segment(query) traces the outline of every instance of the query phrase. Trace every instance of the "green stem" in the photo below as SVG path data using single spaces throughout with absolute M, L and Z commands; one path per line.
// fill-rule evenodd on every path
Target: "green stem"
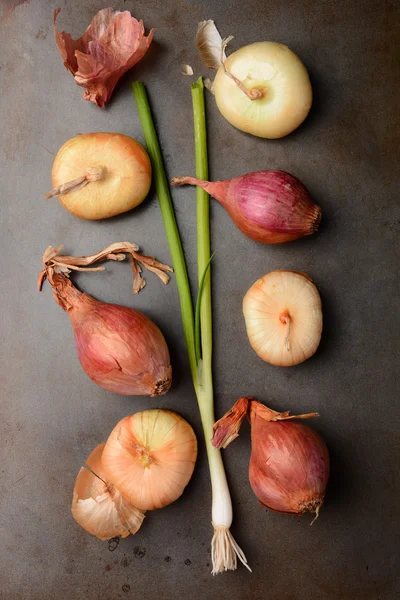
M 203 377 L 209 377 L 212 382 L 212 310 L 211 287 L 211 268 L 207 270 L 211 255 L 209 207 L 210 203 L 208 194 L 197 185 L 196 192 L 197 226 L 198 280 L 200 285 L 202 276 L 205 272 L 200 310 L 201 348 L 203 361 L 202 368 Z M 196 178 L 208 181 L 208 160 L 206 130 L 206 124 L 203 80 L 201 76 L 191 87 L 194 119 L 194 130 L 196 165 Z
M 211 441 L 213 434 L 213 425 L 215 420 L 214 411 L 213 379 L 212 372 L 212 327 L 211 262 L 210 224 L 210 197 L 206 191 L 197 186 L 196 192 L 198 259 L 198 277 L 201 288 L 200 319 L 201 351 L 202 356 L 201 377 L 197 394 L 205 440 L 213 493 L 213 520 L 218 521 L 222 510 L 223 516 L 227 518 L 229 528 L 231 517 L 231 503 L 226 476 L 220 451 L 213 447 Z M 203 80 L 201 76 L 191 87 L 194 121 L 195 156 L 196 160 L 196 177 L 201 180 L 208 180 L 208 161 L 204 88 Z
M 180 301 L 184 333 L 194 385 L 197 385 L 197 366 L 194 336 L 194 319 L 193 306 L 188 276 L 179 230 L 177 224 L 168 182 L 166 175 L 158 139 L 154 126 L 150 107 L 145 88 L 142 82 L 133 82 L 132 88 L 144 134 L 153 169 L 153 177 L 163 219 L 177 283 Z
M 195 325 L 192 302 L 186 266 L 181 242 L 160 150 L 145 89 L 142 83 L 136 82 L 132 86 L 153 168 L 153 174 L 176 276 L 180 299 L 183 324 L 194 386 L 199 407 L 205 439 L 212 487 L 212 520 L 214 531 L 211 547 L 213 574 L 237 568 L 237 557 L 249 568 L 245 557 L 229 530 L 232 522 L 232 507 L 230 495 L 220 451 L 213 447 L 211 442 L 214 419 L 213 385 L 212 374 L 212 323 L 210 259 L 209 195 L 198 187 L 196 193 L 198 236 L 198 254 L 199 306 L 200 324 L 196 323 L 196 331 L 200 331 L 201 349 L 195 344 Z M 208 171 L 204 93 L 203 81 L 201 77 L 192 87 L 196 158 L 196 174 L 199 179 L 208 179 Z M 197 362 L 196 353 L 203 356 Z
M 195 310 L 195 337 L 196 357 L 197 362 L 198 364 L 202 357 L 201 346 L 201 330 L 200 317 L 204 285 L 207 273 L 215 253 L 213 253 L 208 262 L 199 283 L 198 291 Z

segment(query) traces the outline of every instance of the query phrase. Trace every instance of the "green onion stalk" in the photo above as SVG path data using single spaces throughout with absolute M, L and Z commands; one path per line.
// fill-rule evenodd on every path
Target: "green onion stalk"
M 132 87 L 149 154 L 152 162 L 154 180 L 173 264 L 178 288 L 184 333 L 193 383 L 197 397 L 204 433 L 212 487 L 212 523 L 214 530 L 211 549 L 213 574 L 237 568 L 237 558 L 248 568 L 246 557 L 234 539 L 230 531 L 232 520 L 232 504 L 225 472 L 220 451 L 212 446 L 211 442 L 214 420 L 214 406 L 212 368 L 212 317 L 210 264 L 211 260 L 209 210 L 209 195 L 198 186 L 196 190 L 197 226 L 198 292 L 195 311 L 193 305 L 187 269 L 169 186 L 145 88 L 142 82 L 134 82 Z M 191 86 L 194 120 L 195 153 L 196 159 L 196 177 L 203 180 L 208 180 L 208 167 L 204 91 L 203 81 L 201 77 Z

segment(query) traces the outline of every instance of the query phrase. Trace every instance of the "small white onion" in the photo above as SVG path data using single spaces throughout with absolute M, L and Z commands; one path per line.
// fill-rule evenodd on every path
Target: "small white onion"
M 284 44 L 269 41 L 254 43 L 244 47 L 230 55 L 225 62 L 225 66 L 220 67 L 214 81 L 214 92 L 217 105 L 222 115 L 233 125 L 241 130 L 263 138 L 281 138 L 295 130 L 305 119 L 311 107 L 312 101 L 312 88 L 306 68 L 299 58 Z M 240 87 L 241 83 L 250 92 L 260 93 L 260 97 L 251 100 Z M 226 74 L 225 70 L 238 80 L 237 83 Z
M 251 345 L 260 358 L 271 364 L 279 366 L 291 366 L 299 364 L 311 357 L 315 352 L 320 342 L 323 323 L 321 301 L 317 288 L 307 275 L 290 271 L 274 271 L 257 280 L 246 294 L 243 301 L 243 309 L 248 337 Z

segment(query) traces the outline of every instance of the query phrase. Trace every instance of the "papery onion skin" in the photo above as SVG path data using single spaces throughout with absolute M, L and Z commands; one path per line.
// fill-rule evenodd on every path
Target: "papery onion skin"
M 249 480 L 254 493 L 263 505 L 275 511 L 300 515 L 306 512 L 318 512 L 324 501 L 325 491 L 329 476 L 329 454 L 325 443 L 319 434 L 308 426 L 292 421 L 266 421 L 257 415 L 257 410 L 252 406 L 250 415 L 251 425 L 252 451 L 249 468 Z
M 321 209 L 312 200 L 306 188 L 297 178 L 290 174 L 279 170 L 266 170 L 249 173 L 229 180 L 213 182 L 206 182 L 190 177 L 174 177 L 171 183 L 175 185 L 183 185 L 187 184 L 196 185 L 204 189 L 224 207 L 237 227 L 248 237 L 254 241 L 266 244 L 276 244 L 295 240 L 299 238 L 313 234 L 318 228 L 321 218 Z
M 117 83 L 124 73 L 142 59 L 151 43 L 155 31 L 153 28 L 146 38 L 143 21 L 138 21 L 127 11 L 115 11 L 111 8 L 104 8 L 97 13 L 82 36 L 75 40 L 68 33 L 58 31 L 56 25 L 57 17 L 61 9 L 57 9 L 54 13 L 54 33 L 57 46 L 63 60 L 65 67 L 71 71 L 77 84 L 86 88 L 83 97 L 103 108 L 110 98 Z
M 92 380 L 106 390 L 123 395 L 142 395 L 155 396 L 164 394 L 170 389 L 172 372 L 168 348 L 162 333 L 154 323 L 142 313 L 131 308 L 99 302 L 84 294 L 79 303 L 67 312 L 73 326 L 79 360 L 84 370 Z
M 230 77 L 225 73 L 224 68 L 220 66 L 214 81 L 214 92 L 217 105 L 222 115 L 236 128 L 259 137 L 272 139 L 286 136 L 298 127 L 307 116 L 312 104 L 312 90 L 307 70 L 296 54 L 283 44 L 275 42 L 257 42 L 244 47 L 230 55 L 225 62 L 225 69 L 239 80 L 249 90 L 259 90 L 262 94 L 261 98 L 250 100 Z
M 125 537 L 138 531 L 144 519 L 144 513 L 128 502 L 111 483 L 107 481 L 101 459 L 105 444 L 100 444 L 90 455 L 86 462 L 87 467 L 82 467 L 79 472 L 75 483 L 71 508 L 72 515 L 79 525 L 91 534 L 104 541 L 117 536 Z
M 197 439 L 191 426 L 181 417 L 172 411 L 157 409 L 152 409 L 133 414 L 121 420 L 109 436 L 102 457 L 102 461 L 107 477 L 130 502 L 142 510 L 152 510 L 164 507 L 178 499 L 192 476 L 197 456 Z
M 85 175 L 89 168 L 101 168 L 103 175 L 99 181 L 91 181 L 86 187 L 57 196 L 59 201 L 69 212 L 78 217 L 89 220 L 97 220 L 112 217 L 130 210 L 139 205 L 146 197 L 150 189 L 152 172 L 149 156 L 143 147 L 134 139 L 126 135 L 104 132 L 77 135 L 65 142 L 56 155 L 52 169 L 52 183 L 54 188 Z

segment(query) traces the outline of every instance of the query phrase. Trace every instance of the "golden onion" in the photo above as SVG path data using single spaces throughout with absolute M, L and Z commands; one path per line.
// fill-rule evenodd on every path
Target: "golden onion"
M 140 204 L 148 194 L 151 183 L 151 163 L 146 151 L 137 141 L 127 135 L 100 132 L 77 135 L 66 142 L 59 150 L 54 161 L 52 171 L 52 183 L 55 188 L 44 197 L 49 198 L 57 196 L 61 204 L 74 215 L 83 219 L 96 220 L 107 218 L 129 211 Z
M 197 456 L 197 440 L 192 427 L 180 416 L 170 410 L 150 409 L 126 417 L 120 421 L 109 436 L 103 452 L 102 461 L 107 478 L 124 496 L 130 502 L 142 510 L 152 510 L 164 507 L 180 497 L 192 475 Z

